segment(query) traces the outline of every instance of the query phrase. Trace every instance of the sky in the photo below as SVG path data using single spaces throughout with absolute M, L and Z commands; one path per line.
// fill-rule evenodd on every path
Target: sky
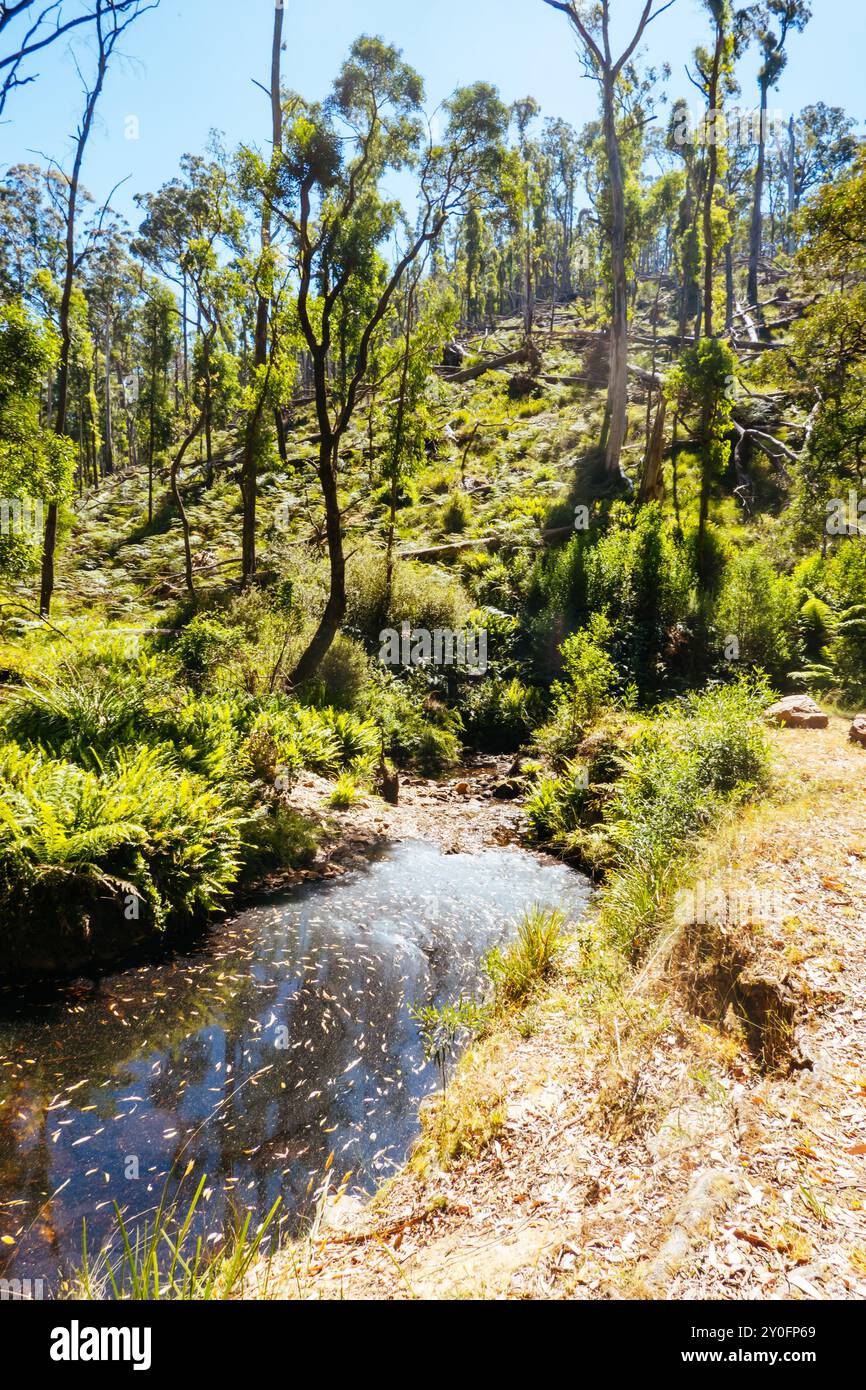
M 123 60 L 110 71 L 87 154 L 83 182 L 100 204 L 123 178 L 112 205 L 136 227 L 140 220 L 132 195 L 155 189 L 175 175 L 183 152 L 204 150 L 211 128 L 223 131 L 229 150 L 243 141 L 265 146 L 270 126 L 268 100 L 255 81 L 268 85 L 274 0 L 162 0 L 158 9 L 144 16 L 125 36 Z M 533 94 L 546 116 L 563 117 L 578 127 L 596 115 L 596 88 L 582 73 L 567 18 L 538 0 L 285 0 L 283 83 L 313 99 L 325 95 L 354 37 L 363 32 L 378 34 L 398 46 L 424 79 L 430 112 L 459 85 L 483 78 L 496 84 L 507 102 Z M 863 136 L 866 105 L 863 77 L 866 37 L 863 0 L 813 0 L 813 19 L 806 32 L 789 40 L 789 64 L 769 106 L 785 115 L 819 99 L 846 108 Z M 67 163 L 81 104 L 81 86 L 70 50 L 59 45 L 40 57 L 38 81 L 12 94 L 0 130 L 0 173 L 12 163 L 50 159 Z M 648 61 L 673 67 L 669 91 L 695 105 L 699 99 L 684 73 L 695 45 L 707 41 L 707 24 L 701 0 L 679 0 L 646 31 Z M 620 33 L 639 14 L 643 0 L 614 0 L 613 11 Z M 745 100 L 751 101 L 756 65 L 752 57 L 739 67 Z M 86 42 L 76 44 L 76 55 L 85 73 L 93 56 Z

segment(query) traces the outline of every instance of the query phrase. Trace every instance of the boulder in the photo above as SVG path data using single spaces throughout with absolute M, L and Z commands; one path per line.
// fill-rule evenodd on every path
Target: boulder
M 849 732 L 849 738 L 852 742 L 859 743 L 866 748 L 866 714 L 858 714 L 854 719 Z
M 785 727 L 816 729 L 827 728 L 830 719 L 811 698 L 805 695 L 796 695 L 784 698 L 772 706 L 767 712 L 768 718 Z

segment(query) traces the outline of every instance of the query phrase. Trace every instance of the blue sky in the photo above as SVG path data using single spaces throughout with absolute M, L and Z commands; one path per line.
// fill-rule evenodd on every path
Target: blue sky
M 86 186 L 100 201 L 120 179 L 130 176 L 114 199 L 119 212 L 136 221 L 133 193 L 153 189 L 175 174 L 181 153 L 202 150 L 212 127 L 224 131 L 229 148 L 243 140 L 265 144 L 269 127 L 268 101 L 252 80 L 268 81 L 273 0 L 165 0 L 127 35 L 126 60 L 110 72 L 83 173 Z M 566 18 L 534 0 L 286 0 L 284 82 L 311 97 L 323 95 L 355 35 L 374 32 L 397 44 L 424 77 L 431 110 L 458 85 L 480 78 L 495 82 L 508 102 L 531 93 L 541 103 L 544 115 L 561 116 L 578 125 L 595 115 L 595 88 L 582 75 Z M 863 135 L 866 113 L 863 74 L 866 45 L 863 0 L 813 0 L 814 17 L 805 34 L 791 38 L 789 65 L 770 107 L 787 112 L 819 99 L 846 107 Z M 67 157 L 80 106 L 80 87 L 69 52 L 58 49 L 41 58 L 39 82 L 12 95 L 0 133 L 0 168 L 45 154 L 61 161 Z M 653 63 L 669 62 L 674 70 L 669 92 L 698 100 L 683 71 L 696 43 L 705 41 L 706 24 L 699 0 L 679 0 L 648 29 L 647 50 Z M 641 0 L 615 0 L 614 12 L 628 22 L 639 12 Z M 741 65 L 745 94 L 751 98 L 755 66 L 753 59 Z M 139 139 L 127 139 L 127 117 L 138 118 Z M 88 55 L 80 45 L 78 58 L 86 65 Z

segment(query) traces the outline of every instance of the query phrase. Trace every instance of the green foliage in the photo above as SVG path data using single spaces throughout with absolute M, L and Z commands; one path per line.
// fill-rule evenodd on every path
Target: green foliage
M 311 864 L 315 858 L 319 837 L 319 829 L 314 823 L 288 805 L 283 799 L 276 798 L 268 802 L 259 804 L 243 825 L 243 866 L 242 877 L 244 882 L 258 884 L 270 874 L 294 869 Z
M 331 706 L 344 710 L 352 710 L 362 703 L 370 678 L 369 660 L 362 643 L 341 633 L 332 644 L 320 665 L 315 676 L 303 693 L 304 699 L 314 706 Z
M 536 904 L 525 912 L 519 923 L 516 939 L 505 948 L 493 948 L 486 957 L 485 968 L 493 984 L 496 1001 L 500 1007 L 518 1006 L 524 1003 L 533 990 L 550 975 L 563 948 L 564 913 L 557 909 L 543 909 Z
M 758 552 L 750 549 L 737 554 L 728 566 L 715 615 L 716 624 L 723 642 L 732 636 L 737 638 L 740 660 L 750 666 L 764 668 L 774 679 L 783 680 L 790 667 L 796 635 L 797 613 L 796 595 L 789 580 L 776 574 L 769 562 Z
M 70 491 L 72 475 L 72 443 L 53 432 L 42 419 L 41 394 L 44 381 L 52 376 L 59 350 L 58 338 L 49 324 L 37 322 L 21 304 L 0 305 L 0 574 L 18 578 L 35 565 L 41 551 L 44 521 L 43 504 L 63 501 Z
M 488 1012 L 486 1008 L 473 1000 L 461 997 L 457 1002 L 438 1006 L 434 1005 L 412 1006 L 409 1011 L 418 1028 L 426 1060 L 434 1062 L 439 1072 L 443 1088 L 447 1092 L 449 1070 L 457 1053 L 468 1041 L 479 1035 L 487 1024 Z
M 421 565 L 406 561 L 396 562 L 390 603 L 387 595 L 385 558 L 382 554 L 368 553 L 356 557 L 349 565 L 347 627 L 358 634 L 378 652 L 381 632 L 387 628 L 399 630 L 405 620 L 411 627 L 433 632 L 437 629 L 459 630 L 465 620 L 468 606 L 458 581 Z
M 509 680 L 497 677 L 490 677 L 472 686 L 460 708 L 468 740 L 481 751 L 514 752 L 523 745 L 532 729 L 535 701 L 532 690 L 516 678 Z
M 236 653 L 240 642 L 240 635 L 237 629 L 229 627 L 218 619 L 201 614 L 191 620 L 175 643 L 174 652 L 184 675 L 196 688 L 201 688 L 208 677 L 232 655 Z
M 612 626 L 608 653 L 623 678 L 635 681 L 642 695 L 656 694 L 663 685 L 671 630 L 690 621 L 695 577 L 682 542 L 671 521 L 665 518 L 657 503 L 635 511 L 621 504 L 613 507 L 605 534 L 578 534 L 559 551 L 540 559 L 529 577 L 526 601 L 536 665 L 541 672 L 559 674 L 562 644 L 568 633 L 585 626 L 592 614 L 605 613 Z
M 47 921 L 78 932 L 110 929 L 122 935 L 126 907 L 134 901 L 137 918 L 149 929 L 161 930 L 169 923 L 197 917 L 214 909 L 236 881 L 240 864 L 241 816 L 217 790 L 168 761 L 161 751 L 152 749 L 120 754 L 115 767 L 103 775 L 6 744 L 0 753 L 0 887 L 11 914 L 4 954 L 14 956 Z
M 567 637 L 560 648 L 563 670 L 563 679 L 554 683 L 552 689 L 553 706 L 551 716 L 535 736 L 535 746 L 555 765 L 572 756 L 588 730 L 599 718 L 607 704 L 612 700 L 618 680 L 618 671 L 604 649 L 613 639 L 613 627 L 603 612 L 592 615 L 587 627 Z
M 140 730 L 147 720 L 148 696 L 148 677 L 154 674 L 148 662 L 117 665 L 98 659 L 90 661 L 80 656 L 61 660 L 53 674 L 38 687 L 27 684 L 10 690 L 3 712 L 3 725 L 7 737 L 21 744 L 42 747 L 53 756 L 96 767 L 119 746 L 136 741 Z
M 459 534 L 465 531 L 470 523 L 472 512 L 470 499 L 461 493 L 453 493 L 442 508 L 441 517 L 442 530 L 446 535 Z
M 328 804 L 335 809 L 348 809 L 358 801 L 361 795 L 356 779 L 350 772 L 342 772 L 338 778 L 328 798 Z
M 602 915 L 621 947 L 634 954 L 643 951 L 667 916 L 669 898 L 700 834 L 721 814 L 726 804 L 745 800 L 766 784 L 769 773 L 769 750 L 762 716 L 772 696 L 764 677 L 741 678 L 736 682 L 691 695 L 678 706 L 663 709 L 648 723 L 627 757 L 624 771 L 604 812 L 613 853 L 613 865 L 603 893 Z
M 590 799 L 588 773 L 585 764 L 576 760 L 566 763 L 560 775 L 553 777 L 543 777 L 538 780 L 526 802 L 526 811 L 530 836 L 536 843 L 560 847 L 565 847 L 570 832 L 579 828 L 584 822 L 587 804 Z
M 198 1301 L 225 1300 L 239 1296 L 247 1275 L 278 1212 L 282 1199 L 278 1198 L 260 1224 L 251 1232 L 253 1214 L 248 1210 L 227 1244 L 214 1253 L 200 1236 L 193 1235 L 194 1218 L 208 1181 L 204 1173 L 185 1211 L 178 1202 L 168 1203 L 164 1190 L 154 1215 L 132 1228 L 115 1202 L 115 1231 L 94 1258 L 88 1250 L 86 1221 L 82 1241 L 82 1266 L 75 1280 L 75 1294 L 81 1300 L 102 1300 L 108 1296 L 123 1301 Z
M 398 680 L 389 674 L 383 674 L 370 699 L 370 716 L 378 726 L 386 752 L 398 765 L 411 767 L 425 775 L 438 776 L 458 765 L 462 749 L 459 731 L 463 726 L 458 713 L 441 708 L 427 709 L 427 693 L 418 679 Z

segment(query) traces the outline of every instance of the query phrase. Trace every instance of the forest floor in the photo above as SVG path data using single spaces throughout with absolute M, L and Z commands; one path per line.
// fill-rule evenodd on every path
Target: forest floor
M 425 1121 L 426 1136 L 412 1162 L 366 1206 L 347 1195 L 324 1204 L 312 1235 L 257 1268 L 247 1296 L 321 1298 L 865 1298 L 866 1287 L 866 751 L 847 742 L 847 724 L 835 717 L 826 731 L 777 732 L 777 789 L 709 844 L 695 880 L 708 893 L 724 882 L 727 915 L 714 935 L 687 924 L 616 997 L 592 986 L 576 937 L 559 972 L 523 1015 L 506 1020 L 466 1055 L 446 1100 L 452 1122 L 481 1138 L 456 1160 L 443 1162 L 434 1136 L 442 1121 L 441 1098 Z M 726 971 L 730 997 L 773 1000 L 787 1024 L 771 1057 L 723 1000 L 714 1015 L 706 1003 Z

